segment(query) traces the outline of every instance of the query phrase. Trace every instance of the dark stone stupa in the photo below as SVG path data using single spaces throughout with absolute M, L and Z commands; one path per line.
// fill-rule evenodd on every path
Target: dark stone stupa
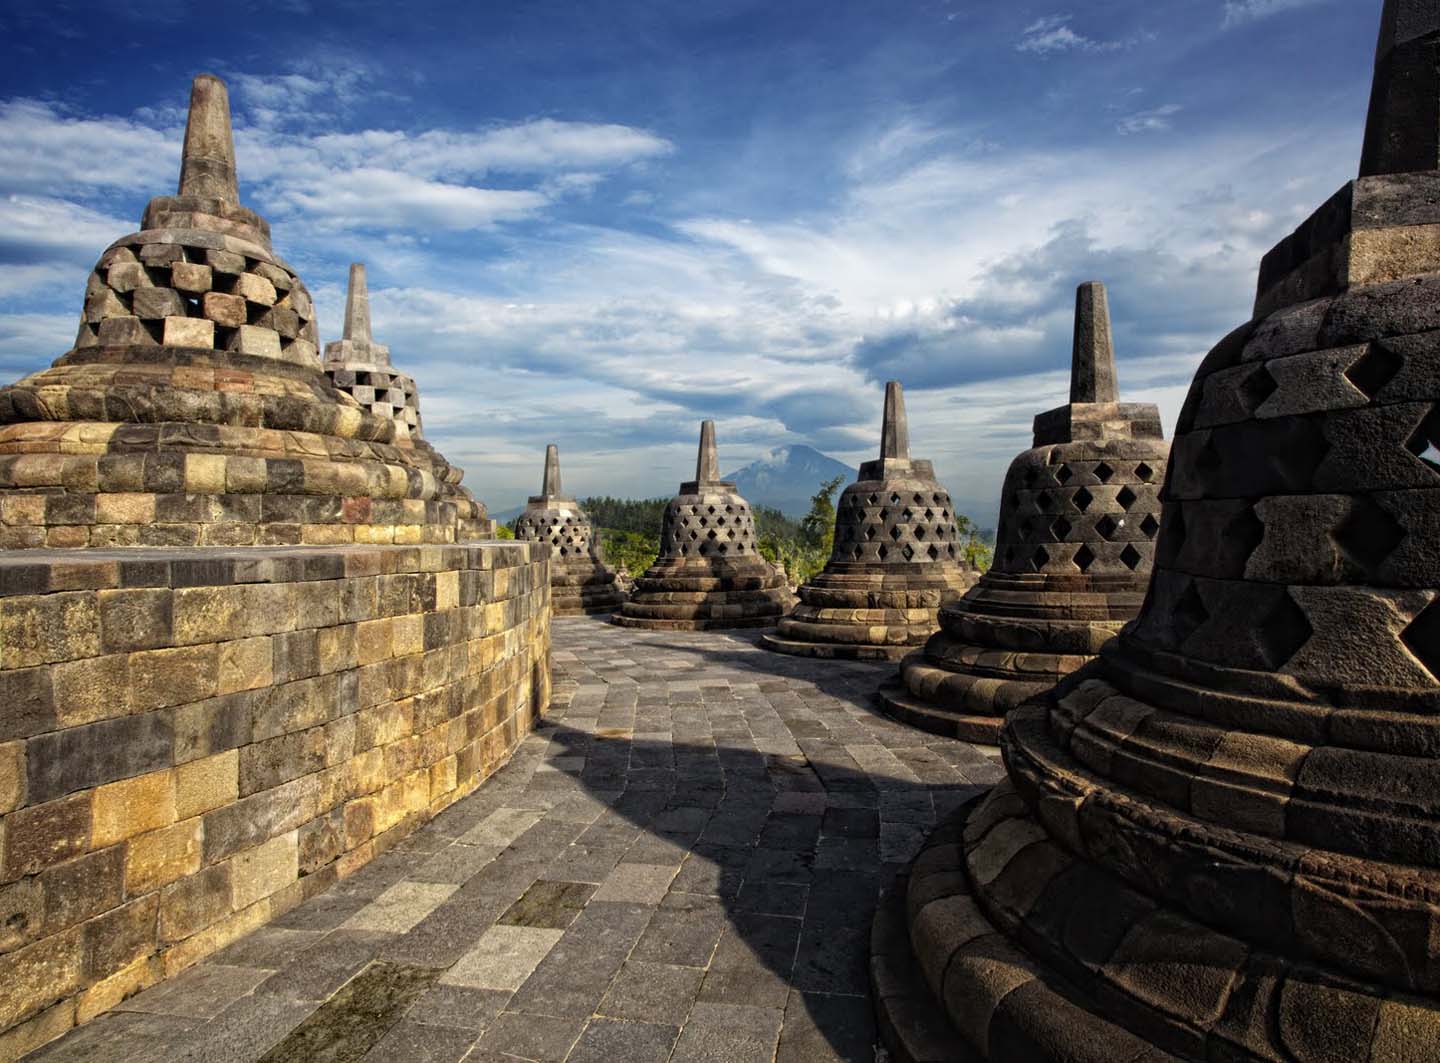
M 1254 318 L 1220 342 L 1200 367 L 1177 426 L 1153 577 L 1141 615 L 1092 663 L 1009 715 L 1002 741 L 1009 780 L 942 826 L 912 866 L 900 911 L 877 922 L 874 987 L 898 1058 L 935 1058 L 914 1016 L 946 1017 L 960 1040 L 943 1058 L 1052 1061 L 1379 1061 L 1436 1059 L 1440 1038 L 1440 407 L 1440 178 L 1434 144 L 1440 121 L 1440 5 L 1387 0 L 1362 174 L 1264 258 Z
M 633 593 L 613 621 L 625 626 L 678 630 L 694 630 L 771 626 L 793 601 L 782 576 L 760 555 L 749 503 L 737 493 L 734 482 L 721 481 L 713 420 L 702 423 L 695 481 L 681 483 L 679 494 L 667 505 L 662 524 L 660 548 L 656 562 L 636 581 Z
M 1150 573 L 1160 521 L 1159 487 L 1168 454 L 1156 405 L 1120 402 L 1106 289 L 1093 281 L 1077 290 L 1070 403 L 1035 417 L 1033 447 L 1014 459 L 1004 482 L 994 565 L 962 600 L 939 611 L 940 632 L 902 662 L 899 676 L 881 688 L 882 703 L 895 716 L 925 729 L 975 741 L 995 743 L 1006 712 L 1090 660 L 1139 610 Z
M 530 497 L 527 505 L 516 521 L 516 539 L 546 543 L 550 549 L 550 579 L 553 613 L 560 616 L 592 614 L 613 611 L 624 601 L 624 594 L 618 585 L 616 575 L 604 562 L 589 519 L 574 497 L 563 493 L 560 474 L 558 446 L 547 445 L 541 494 Z
M 935 630 L 937 609 L 959 598 L 975 581 L 976 571 L 962 559 L 950 494 L 936 481 L 931 461 L 911 458 L 903 392 L 898 381 L 886 383 L 880 458 L 862 464 L 857 481 L 846 488 L 837 505 L 833 549 L 824 571 L 799 589 L 800 604 L 778 624 L 778 630 L 761 638 L 765 648 L 800 656 L 896 661 L 919 645 Z

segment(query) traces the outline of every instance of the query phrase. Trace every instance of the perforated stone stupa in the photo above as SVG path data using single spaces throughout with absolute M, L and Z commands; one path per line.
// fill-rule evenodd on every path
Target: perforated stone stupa
M 1435 1059 L 1440 1040 L 1440 434 L 1440 175 L 1435 147 L 1440 120 L 1440 5 L 1387 0 L 1362 175 L 1265 257 L 1254 319 L 1221 341 L 1201 365 L 1178 423 L 1153 578 L 1143 612 L 1095 662 L 1009 715 L 1003 745 L 1010 780 L 941 829 L 911 869 L 905 937 L 877 935 L 876 985 L 917 959 L 934 1009 L 944 1010 L 973 1054 L 991 1060 L 1285 1060 L 1300 1063 Z M 884 990 L 882 1016 L 927 1006 Z
M 396 421 L 397 438 L 420 438 L 422 434 L 418 392 L 414 379 L 399 372 L 391 365 L 389 347 L 373 342 L 365 266 L 359 262 L 350 265 L 343 338 L 325 345 L 324 370 L 337 390 L 352 396 L 362 408 L 375 415 Z
M 75 346 L 48 368 L 0 391 L 0 547 L 396 542 L 450 542 L 491 532 L 484 508 L 459 486 L 462 473 L 425 444 L 335 389 L 321 369 L 313 307 L 303 282 L 272 252 L 268 223 L 239 202 L 227 91 L 220 79 L 200 74 L 193 86 L 177 195 L 153 198 L 144 213 L 141 232 L 123 237 L 106 250 L 90 277 Z
M 1078 289 L 1072 362 L 1071 402 L 1035 417 L 1034 446 L 1013 461 L 1004 483 L 994 565 L 964 599 L 939 611 L 940 631 L 902 663 L 899 676 L 882 687 L 881 699 L 891 713 L 920 727 L 976 741 L 996 742 L 1004 713 L 1086 662 L 1139 610 L 1150 572 L 1160 520 L 1159 487 L 1168 453 L 1156 405 L 1119 403 L 1107 295 L 1101 283 L 1086 283 Z
M 799 589 L 799 604 L 761 643 L 769 649 L 794 655 L 854 659 L 897 660 L 914 649 L 936 630 L 938 608 L 958 599 L 975 581 L 978 573 L 963 559 L 949 493 L 936 481 L 931 461 L 910 458 L 908 427 L 901 384 L 892 381 L 886 384 L 880 459 L 863 463 L 857 481 L 846 488 L 837 504 L 833 551 L 824 571 Z
M 625 626 L 686 630 L 771 626 L 789 608 L 793 600 L 783 578 L 759 553 L 750 504 L 738 494 L 734 483 L 720 479 L 713 420 L 702 423 L 695 481 L 682 483 L 679 494 L 667 505 L 662 525 L 659 555 L 655 563 L 637 580 L 630 598 L 613 620 Z
M 541 495 L 530 497 L 526 507 L 516 521 L 516 539 L 546 543 L 549 547 L 552 611 L 557 615 L 577 615 L 607 612 L 619 607 L 625 596 L 617 583 L 616 574 L 604 564 L 589 518 L 573 497 L 562 492 L 558 446 L 547 445 Z

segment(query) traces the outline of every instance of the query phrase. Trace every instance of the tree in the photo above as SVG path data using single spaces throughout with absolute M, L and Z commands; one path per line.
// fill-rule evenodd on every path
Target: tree
M 801 532 L 806 545 L 822 551 L 827 557 L 832 547 L 836 520 L 836 510 L 832 498 L 843 481 L 844 477 L 836 477 L 822 483 L 816 494 L 811 497 L 811 509 L 801 521 Z

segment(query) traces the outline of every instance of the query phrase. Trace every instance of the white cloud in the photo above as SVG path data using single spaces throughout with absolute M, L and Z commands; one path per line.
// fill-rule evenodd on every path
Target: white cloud
M 1019 52 L 1037 54 L 1042 56 L 1066 52 L 1097 53 L 1115 52 L 1134 47 L 1152 36 L 1147 34 L 1112 40 L 1098 40 L 1077 32 L 1071 28 L 1072 15 L 1064 14 L 1041 17 L 1025 27 L 1015 49 Z
M 1284 12 L 1326 2 L 1326 0 L 1225 0 L 1221 28 L 1228 29 L 1253 21 Z
M 1168 104 L 1132 113 L 1118 121 L 1116 128 L 1121 135 L 1133 135 L 1142 133 L 1167 131 L 1172 128 L 1171 119 L 1183 109 L 1179 105 Z
M 102 189 L 162 189 L 174 185 L 178 172 L 179 128 L 154 128 L 136 121 L 115 117 L 91 117 L 69 113 L 50 103 L 28 99 L 0 101 L 0 191 L 48 193 Z
M 322 180 L 283 185 L 267 198 L 270 203 L 284 204 L 287 213 L 302 214 L 322 228 L 372 228 L 473 230 L 534 215 L 551 201 L 546 195 L 531 190 L 497 190 L 433 181 L 390 170 L 367 168 L 329 173 Z

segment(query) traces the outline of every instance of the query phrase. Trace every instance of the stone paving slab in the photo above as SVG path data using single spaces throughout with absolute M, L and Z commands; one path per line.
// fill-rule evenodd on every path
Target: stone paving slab
M 554 710 L 510 762 L 478 791 L 336 886 L 169 982 L 153 988 L 29 1057 L 56 1063 L 162 1060 L 477 1063 L 631 1061 L 638 1063 L 820 1063 L 875 1060 L 875 1037 L 866 976 L 868 932 L 880 892 L 910 859 L 935 822 L 1002 774 L 995 752 L 906 728 L 875 710 L 872 691 L 893 666 L 787 657 L 760 650 L 753 634 L 647 632 L 577 617 L 554 622 Z

